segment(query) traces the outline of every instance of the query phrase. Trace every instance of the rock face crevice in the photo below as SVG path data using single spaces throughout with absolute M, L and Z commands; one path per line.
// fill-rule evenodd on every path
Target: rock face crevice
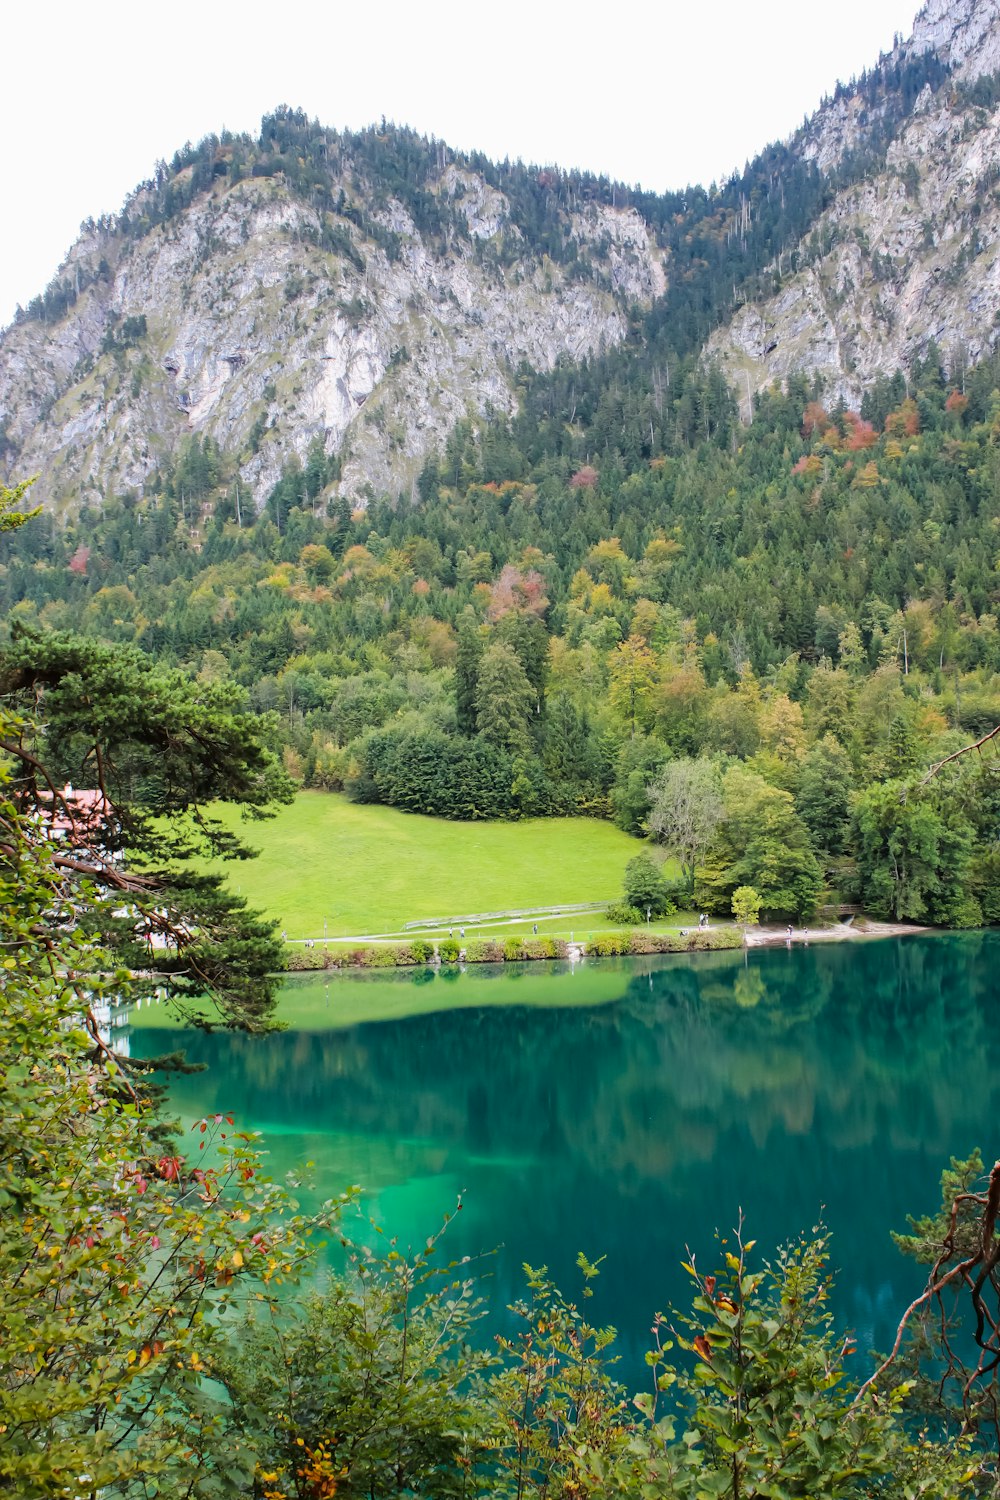
M 108 228 L 82 234 L 59 274 L 86 283 L 72 308 L 53 324 L 26 319 L 0 338 L 0 412 L 7 446 L 0 460 L 8 474 L 38 473 L 41 501 L 56 506 L 143 488 L 194 433 L 239 457 L 239 475 L 260 506 L 294 454 L 302 461 L 316 440 L 342 460 L 339 491 L 355 504 L 374 494 L 408 491 L 423 463 L 462 418 L 515 410 L 514 374 L 523 361 L 544 370 L 560 359 L 581 360 L 623 339 L 630 307 L 649 305 L 665 283 L 660 256 L 643 220 L 635 210 L 585 205 L 571 215 L 568 227 L 585 257 L 586 274 L 574 273 L 534 252 L 511 256 L 520 236 L 504 195 L 472 171 L 452 166 L 442 172 L 435 191 L 461 212 L 469 234 L 452 238 L 446 248 L 419 231 L 402 203 L 383 198 L 369 220 L 387 233 L 374 240 L 345 215 L 331 243 L 330 217 L 300 199 L 277 176 L 212 186 L 177 216 L 135 239 Z M 358 181 L 346 162 L 341 169 L 346 193 Z

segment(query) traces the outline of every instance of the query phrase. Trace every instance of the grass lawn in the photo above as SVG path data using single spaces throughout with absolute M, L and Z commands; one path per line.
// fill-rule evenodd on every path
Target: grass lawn
M 539 819 L 510 823 L 458 823 L 353 803 L 341 795 L 307 791 L 267 822 L 247 825 L 226 817 L 261 854 L 255 861 L 225 865 L 229 882 L 255 907 L 276 918 L 290 939 L 324 937 L 324 919 L 328 936 L 399 932 L 405 923 L 436 918 L 459 918 L 514 909 L 619 900 L 625 864 L 646 846 L 607 822 L 591 819 Z M 601 915 L 597 913 L 538 922 L 540 932 L 583 932 L 601 927 Z M 508 934 L 531 929 L 532 917 L 513 927 L 466 923 L 466 933 L 496 930 Z

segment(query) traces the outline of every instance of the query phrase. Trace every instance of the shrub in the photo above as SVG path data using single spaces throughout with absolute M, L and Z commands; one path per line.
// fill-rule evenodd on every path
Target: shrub
M 707 932 L 694 932 L 695 946 L 715 950 L 728 950 L 742 947 L 742 935 L 736 928 L 717 928 Z
M 551 959 L 565 956 L 567 949 L 566 943 L 548 936 L 525 939 L 523 943 L 523 955 L 530 960 Z
M 588 943 L 587 954 L 594 957 L 632 955 L 639 956 L 693 951 L 737 949 L 741 946 L 742 939 L 738 930 L 731 928 L 717 928 L 707 931 L 692 928 L 684 933 L 677 932 L 661 933 L 642 927 L 620 932 L 605 934 Z
M 505 957 L 504 945 L 501 941 L 493 939 L 470 940 L 466 947 L 466 958 L 468 962 L 479 963 L 503 962 Z
M 633 948 L 633 952 L 677 952 L 736 949 L 742 946 L 742 936 L 737 928 L 715 928 L 707 931 L 693 928 L 683 933 L 652 933 L 648 935 L 650 943 L 656 945 L 644 948 Z M 635 933 L 633 939 L 643 940 L 647 935 Z
M 982 906 L 975 896 L 967 893 L 962 893 L 945 905 L 937 915 L 944 918 L 950 927 L 961 929 L 971 929 L 984 925 L 984 915 Z
M 608 907 L 605 913 L 606 920 L 617 925 L 627 925 L 634 926 L 644 921 L 644 914 L 636 907 L 623 902 L 618 902 Z
M 410 944 L 413 963 L 425 963 L 430 961 L 434 953 L 433 943 L 425 939 L 413 939 Z
M 625 955 L 631 951 L 630 946 L 633 934 L 628 932 L 605 934 L 594 939 L 587 945 L 587 952 L 596 957 Z
M 441 962 L 452 963 L 457 961 L 460 953 L 460 945 L 458 941 L 452 938 L 441 940 L 438 946 L 438 951 Z
M 406 965 L 414 962 L 412 952 L 408 945 L 379 945 L 368 948 L 368 967 L 375 968 L 386 968 Z
M 509 937 L 504 940 L 503 946 L 504 954 L 504 958 L 509 961 L 515 961 L 520 960 L 523 956 L 523 940 L 519 937 Z
M 629 952 L 636 955 L 653 954 L 671 951 L 671 942 L 672 934 L 660 934 L 644 928 L 639 928 L 629 933 Z
M 366 969 L 395 967 L 413 962 L 411 950 L 408 945 L 372 945 L 351 949 L 341 955 L 341 963 L 346 966 L 352 966 Z
M 322 949 L 306 949 L 302 947 L 289 951 L 286 956 L 286 969 L 291 972 L 305 972 L 325 969 L 329 955 Z

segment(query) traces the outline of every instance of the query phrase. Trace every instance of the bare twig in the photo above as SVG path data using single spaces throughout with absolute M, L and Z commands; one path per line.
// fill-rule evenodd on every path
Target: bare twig
M 973 751 L 981 752 L 983 746 L 1000 736 L 1000 724 L 976 742 L 961 748 L 930 768 L 920 784 L 925 786 L 946 765 Z

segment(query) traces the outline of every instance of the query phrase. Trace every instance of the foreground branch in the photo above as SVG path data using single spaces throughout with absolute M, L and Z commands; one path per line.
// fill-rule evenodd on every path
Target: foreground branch
M 916 1312 L 957 1282 L 964 1282 L 969 1287 L 976 1320 L 975 1340 L 981 1352 L 979 1360 L 980 1370 L 974 1371 L 966 1383 L 963 1401 L 967 1405 L 969 1390 L 980 1372 L 987 1372 L 996 1366 L 996 1359 L 989 1366 L 983 1366 L 982 1353 L 995 1354 L 996 1324 L 990 1317 L 992 1333 L 984 1339 L 985 1324 L 988 1316 L 982 1300 L 982 1289 L 1000 1261 L 1000 1242 L 996 1238 L 996 1227 L 1000 1209 L 1000 1161 L 996 1161 L 991 1171 L 986 1193 L 958 1193 L 952 1201 L 949 1224 L 924 1291 L 908 1306 L 900 1320 L 892 1350 L 875 1372 L 860 1386 L 851 1408 L 856 1408 L 866 1394 L 894 1364 L 899 1354 L 907 1327 Z M 956 1251 L 960 1205 L 972 1203 L 983 1210 L 976 1232 L 975 1242 L 969 1253 L 949 1267 L 949 1263 Z M 972 1273 L 978 1269 L 979 1273 L 973 1281 Z
M 920 784 L 925 786 L 944 766 L 973 751 L 982 752 L 982 747 L 1000 736 L 1000 724 L 976 742 L 961 748 L 930 768 Z

